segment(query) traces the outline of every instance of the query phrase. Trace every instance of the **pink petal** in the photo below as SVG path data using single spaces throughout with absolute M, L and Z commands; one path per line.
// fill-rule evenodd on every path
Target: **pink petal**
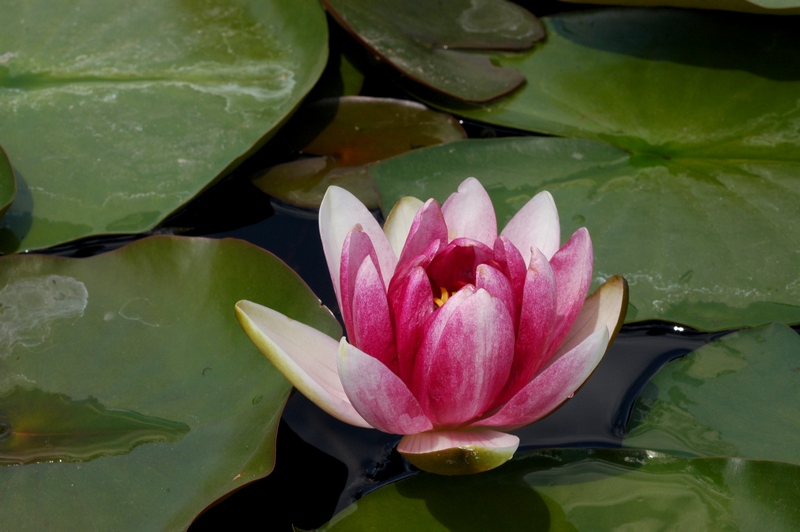
M 520 251 L 526 265 L 530 262 L 531 248 L 536 248 L 542 251 L 549 261 L 558 250 L 560 245 L 560 226 L 558 212 L 554 201 L 550 193 L 543 190 L 526 203 L 509 222 L 500 235 L 509 239 Z
M 547 351 L 556 315 L 556 281 L 554 273 L 543 253 L 534 248 L 523 291 L 522 303 L 513 364 L 508 382 L 503 391 L 497 398 L 493 406 L 500 406 L 527 384 L 536 373 L 547 361 Z
M 377 359 L 387 366 L 396 370 L 397 356 L 394 333 L 385 288 L 379 272 L 376 268 L 372 258 L 368 256 L 363 261 L 357 272 L 354 286 L 352 306 L 352 335 L 351 342 L 361 350 Z
M 517 294 L 520 304 L 527 274 L 527 265 L 530 260 L 523 260 L 521 253 L 507 238 L 501 236 L 496 239 L 494 245 L 494 261 L 498 264 L 500 269 L 507 277 L 510 281 L 515 294 Z
M 389 297 L 395 330 L 396 345 L 400 377 L 407 383 L 411 383 L 411 376 L 416 353 L 423 339 L 424 324 L 435 308 L 430 281 L 422 266 L 417 266 L 409 269 L 407 274 L 393 279 L 389 291 Z
M 343 243 L 340 266 L 339 293 L 339 306 L 348 335 L 354 337 L 355 332 L 353 320 L 353 299 L 358 271 L 365 259 L 377 262 L 377 256 L 368 234 L 364 233 L 360 225 L 356 225 L 347 235 Z M 356 342 L 352 337 L 351 341 Z
M 438 426 L 456 426 L 467 422 L 483 413 L 507 380 L 513 358 L 514 332 L 512 320 L 504 303 L 484 290 L 468 285 L 455 294 L 429 318 L 422 343 L 415 358 L 411 389 L 429 418 Z
M 610 278 L 586 299 L 581 310 L 572 327 L 555 355 L 557 357 L 567 352 L 585 340 L 588 336 L 605 326 L 610 332 L 609 346 L 612 343 L 624 322 L 628 304 L 628 288 L 627 283 L 623 277 L 616 275 Z
M 258 348 L 287 379 L 304 395 L 329 414 L 344 422 L 361 427 L 371 428 L 370 424 L 359 415 L 348 400 L 339 377 L 337 362 L 338 342 L 317 330 L 271 309 L 243 299 L 237 303 L 235 309 L 238 320 L 249 337 Z
M 500 270 L 488 264 L 479 264 L 476 269 L 476 279 L 475 284 L 476 288 L 483 288 L 493 296 L 499 298 L 506 306 L 512 319 L 512 324 L 517 324 L 519 316 L 519 307 L 516 296 L 509 280 Z
M 426 432 L 404 436 L 399 443 L 397 449 L 407 460 L 421 469 L 429 472 L 446 475 L 472 474 L 492 469 L 511 459 L 519 444 L 519 437 L 486 429 L 468 431 L 440 431 Z
M 601 330 L 596 331 L 577 346 L 562 356 L 556 358 L 543 370 L 514 396 L 495 414 L 483 420 L 473 423 L 474 426 L 489 426 L 496 427 L 500 430 L 513 430 L 529 424 L 549 414 L 574 394 L 577 389 L 585 382 L 600 362 L 608 344 L 609 336 L 608 331 L 604 325 Z
M 383 230 L 396 256 L 399 257 L 409 233 L 412 223 L 423 204 L 421 200 L 410 196 L 403 198 L 397 202 L 388 215 L 384 224 Z
M 490 261 L 493 257 L 493 251 L 482 243 L 465 238 L 459 238 L 449 243 L 445 248 L 437 253 L 426 270 L 430 278 L 435 284 L 452 292 L 467 284 L 475 284 L 475 273 L 478 265 Z
M 436 201 L 431 199 L 427 201 L 417 214 L 409 230 L 408 236 L 399 259 L 397 269 L 401 269 L 406 264 L 425 252 L 430 246 L 432 242 L 437 240 L 444 244 L 448 242 L 447 227 L 441 209 Z
M 428 430 L 433 427 L 431 421 L 426 417 L 417 401 L 403 382 L 382 363 L 341 339 L 339 347 L 338 369 L 344 389 L 354 408 L 374 427 L 382 431 L 395 434 L 411 434 Z
M 395 270 L 397 258 L 380 226 L 367 208 L 351 193 L 339 187 L 331 186 L 327 191 L 320 205 L 319 218 L 319 227 L 323 248 L 337 298 L 341 306 L 340 287 L 340 264 L 344 242 L 347 235 L 357 224 L 361 225 L 363 231 L 369 236 L 377 255 L 385 286 L 387 286 Z
M 490 197 L 477 179 L 470 177 L 460 184 L 458 191 L 450 196 L 441 208 L 447 224 L 449 239 L 453 240 L 462 237 L 469 238 L 480 242 L 488 246 L 492 246 L 497 235 L 497 225 L 494 209 Z
M 584 303 L 591 281 L 593 265 L 593 256 L 592 245 L 588 231 L 584 228 L 579 228 L 565 245 L 549 260 L 556 278 L 557 298 L 556 318 L 547 355 L 554 353 L 562 343 Z

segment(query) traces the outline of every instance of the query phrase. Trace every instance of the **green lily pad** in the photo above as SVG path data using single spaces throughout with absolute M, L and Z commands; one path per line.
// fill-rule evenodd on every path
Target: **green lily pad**
M 301 108 L 281 131 L 280 137 L 275 139 L 280 148 L 317 156 L 277 165 L 265 171 L 254 180 L 254 184 L 268 194 L 300 207 L 317 209 L 328 187 L 338 185 L 351 191 L 369 208 L 379 208 L 379 198 L 374 183 L 364 168 L 365 164 L 388 158 L 421 147 L 465 139 L 466 135 L 457 121 L 448 115 L 430 110 L 418 103 L 395 99 L 353 96 L 320 100 Z
M 624 445 L 692 456 L 724 456 L 786 461 L 800 465 L 800 419 L 797 415 L 797 406 L 800 402 L 800 337 L 793 329 L 777 324 L 761 328 L 740 331 L 723 337 L 664 367 L 644 389 L 634 406 Z
M 12 451 L 7 461 L 37 462 L 0 467 L 0 508 L 7 529 L 184 530 L 204 508 L 228 492 L 269 473 L 273 467 L 276 429 L 290 385 L 249 341 L 233 315 L 234 302 L 244 298 L 265 304 L 338 337 L 339 325 L 297 276 L 273 255 L 242 241 L 152 236 L 103 255 L 78 260 L 29 254 L 0 257 L 0 424 L 0 454 Z M 59 433 L 51 439 L 52 449 L 43 448 L 38 435 Z M 30 410 L 31 401 L 42 406 L 42 418 Z
M 733 162 L 717 166 L 690 160 L 678 162 L 654 156 L 635 155 L 603 143 L 581 140 L 536 137 L 462 141 L 418 150 L 368 167 L 381 193 L 382 208 L 385 213 L 404 195 L 445 200 L 468 175 L 479 178 L 493 199 L 500 228 L 538 191 L 549 190 L 557 202 L 564 240 L 581 225 L 590 229 L 595 255 L 594 288 L 611 275 L 622 274 L 630 284 L 630 305 L 627 321 L 659 319 L 682 323 L 703 330 L 719 330 L 778 321 L 800 323 L 800 283 L 797 272 L 800 216 L 800 162 Z
M 685 8 L 708 9 L 714 9 L 765 14 L 785 14 L 789 15 L 800 14 L 800 1 L 796 0 L 563 0 L 567 2 L 576 2 L 594 4 L 637 6 L 646 6 L 650 7 L 661 6 L 667 6 Z
M 795 503 L 800 494 L 800 466 L 794 464 L 719 458 L 681 458 L 649 451 L 631 450 L 541 450 L 522 454 L 496 470 L 467 477 L 445 477 L 424 473 L 383 487 L 370 493 L 340 513 L 320 530 L 337 532 L 375 530 L 387 531 L 510 530 L 555 531 L 595 530 L 761 530 L 796 530 L 800 523 L 800 510 Z
M 796 98 L 800 90 L 800 35 L 791 19 L 686 10 L 613 9 L 578 11 L 545 18 L 548 39 L 529 53 L 495 57 L 499 65 L 517 68 L 530 80 L 523 89 L 497 102 L 468 108 L 448 106 L 462 115 L 485 122 L 555 135 L 604 141 L 637 154 L 648 154 L 682 162 L 713 165 L 800 161 L 800 107 Z M 745 26 L 749 37 L 741 38 Z
M 455 49 L 480 50 L 496 49 L 511 50 L 526 49 L 545 36 L 539 20 L 522 8 L 505 0 L 447 0 L 434 4 L 385 0 L 324 0 L 325 6 L 336 21 L 377 55 L 411 79 L 458 99 L 477 102 L 487 101 L 509 93 L 521 85 L 525 78 L 514 69 L 495 67 L 486 55 L 460 51 Z
M 4 215 L 16 197 L 16 184 L 12 167 L 5 152 L 0 145 L 0 220 Z
M 20 196 L 2 221 L 1 252 L 42 248 L 94 234 L 139 232 L 150 229 L 210 185 L 260 146 L 312 87 L 325 66 L 327 29 L 323 10 L 315 0 L 211 0 L 204 3 L 147 1 L 121 5 L 104 2 L 27 0 L 2 2 L 3 24 L 0 40 L 0 138 L 16 168 Z

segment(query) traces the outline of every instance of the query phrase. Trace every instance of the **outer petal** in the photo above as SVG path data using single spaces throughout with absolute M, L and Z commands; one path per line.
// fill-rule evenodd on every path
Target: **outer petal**
M 455 294 L 431 317 L 426 325 L 425 336 L 415 358 L 411 389 L 429 418 L 438 426 L 457 426 L 483 414 L 507 380 L 513 358 L 514 332 L 512 320 L 504 303 L 487 292 L 468 285 Z
M 512 430 L 529 424 L 549 414 L 572 395 L 589 377 L 601 360 L 609 341 L 609 332 L 604 326 L 577 346 L 552 362 L 493 415 L 472 425 L 496 427 L 500 430 Z
M 366 257 L 359 268 L 356 277 L 353 295 L 352 309 L 353 321 L 353 343 L 365 352 L 379 360 L 387 366 L 396 370 L 396 355 L 395 336 L 385 289 L 379 273 L 370 257 Z
M 383 227 L 383 230 L 396 256 L 399 258 L 407 238 L 413 221 L 417 213 L 424 204 L 423 201 L 411 196 L 407 196 L 399 200 L 392 209 L 387 217 Z
M 605 326 L 610 332 L 609 345 L 613 342 L 624 322 L 628 304 L 628 288 L 627 283 L 623 277 L 616 275 L 609 279 L 587 298 L 577 318 L 555 356 L 559 357 L 581 343 L 590 335 Z
M 588 231 L 584 228 L 578 228 L 570 239 L 553 257 L 550 262 L 556 278 L 557 292 L 557 304 L 556 317 L 547 356 L 555 352 L 562 343 L 583 305 L 590 286 L 593 266 L 593 256 L 592 245 Z
M 460 184 L 458 191 L 450 196 L 441 208 L 447 225 L 449 240 L 464 237 L 479 241 L 491 247 L 497 235 L 497 224 L 494 209 L 490 197 L 477 179 L 470 177 Z
M 551 194 L 545 190 L 535 196 L 519 210 L 502 231 L 501 235 L 509 239 L 521 252 L 526 265 L 529 263 L 531 255 L 530 249 L 534 247 L 542 251 L 549 261 L 558 250 L 560 246 L 560 224 L 557 209 Z
M 448 238 L 447 227 L 441 209 L 434 199 L 429 199 L 417 213 L 409 230 L 408 236 L 399 258 L 397 270 L 401 270 L 403 266 L 422 254 L 437 240 L 443 245 L 447 244 Z
M 339 187 L 331 186 L 327 191 L 320 205 L 319 218 L 319 227 L 323 248 L 331 277 L 338 300 L 341 305 L 340 290 L 340 263 L 343 246 L 346 236 L 359 223 L 364 232 L 370 237 L 379 261 L 380 269 L 386 287 L 394 274 L 397 258 L 380 226 L 367 208 L 351 193 Z
M 396 448 L 407 460 L 422 470 L 443 475 L 459 475 L 477 473 L 492 469 L 504 463 L 512 457 L 519 444 L 519 438 L 513 435 L 485 429 L 470 431 L 438 431 L 415 434 L 403 437 Z
M 343 338 L 339 346 L 338 367 L 344 389 L 354 408 L 376 428 L 382 431 L 395 434 L 412 434 L 429 430 L 434 427 L 424 413 L 418 402 L 400 378 L 379 361 L 346 342 Z
M 323 410 L 344 422 L 361 427 L 373 427 L 359 415 L 348 400 L 340 381 L 336 362 L 337 358 L 338 342 L 317 330 L 271 309 L 245 300 L 237 302 L 235 309 L 237 317 L 244 330 L 257 347 L 296 388 Z
M 510 377 L 503 391 L 497 398 L 493 406 L 497 407 L 503 404 L 529 382 L 536 373 L 549 359 L 547 351 L 556 315 L 556 281 L 554 273 L 543 253 L 534 248 L 524 285 L 521 310 L 514 356 Z

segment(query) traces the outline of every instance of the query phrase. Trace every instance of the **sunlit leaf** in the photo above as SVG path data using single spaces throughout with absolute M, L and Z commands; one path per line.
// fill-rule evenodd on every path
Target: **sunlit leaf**
M 716 9 L 745 12 L 749 13 L 791 15 L 800 13 L 800 1 L 796 0 L 580 0 L 580 3 L 637 6 L 649 6 L 653 7 L 668 6 L 686 8 L 709 9 Z M 568 2 L 579 1 L 577 0 L 563 0 Z
M 420 104 L 402 100 L 353 96 L 320 100 L 300 109 L 275 140 L 279 148 L 316 156 L 274 166 L 253 181 L 261 190 L 286 202 L 305 208 L 318 208 L 327 188 L 333 184 L 349 190 L 370 208 L 379 208 L 379 198 L 373 182 L 363 165 L 422 147 L 464 139 L 466 135 L 457 121 L 448 115 L 430 110 Z
M 16 186 L 12 167 L 5 152 L 0 145 L 0 217 L 1 219 L 10 206 L 14 199 L 16 194 Z
M 433 197 L 443 202 L 462 180 L 470 175 L 480 179 L 494 200 L 500 228 L 539 190 L 549 190 L 555 198 L 560 215 L 563 241 L 580 225 L 589 228 L 595 251 L 594 286 L 616 273 L 625 276 L 631 288 L 627 321 L 661 319 L 683 323 L 699 329 L 715 330 L 780 321 L 788 323 L 800 322 L 800 286 L 797 270 L 800 235 L 800 162 L 735 162 L 711 165 L 695 160 L 674 160 L 630 154 L 604 143 L 556 138 L 512 138 L 492 140 L 470 140 L 422 149 L 368 167 L 379 188 L 384 213 L 402 196 Z
M 320 530 L 340 532 L 370 530 L 392 531 L 507 530 L 555 531 L 598 530 L 795 530 L 800 524 L 800 510 L 795 502 L 800 495 L 800 466 L 786 463 L 717 458 L 681 458 L 649 451 L 629 450 L 542 450 L 522 454 L 498 469 L 483 474 L 464 477 L 445 477 L 424 473 L 383 487 L 368 494 L 336 516 Z
M 29 255 L 0 257 L 0 422 L 6 427 L 1 440 L 33 426 L 36 433 L 77 432 L 75 441 L 51 440 L 62 448 L 25 465 L 0 466 L 0 510 L 8 530 L 56 528 L 90 530 L 184 530 L 205 507 L 223 495 L 272 471 L 276 429 L 290 385 L 253 346 L 234 317 L 234 303 L 244 298 L 267 305 L 338 337 L 340 327 L 297 276 L 273 255 L 243 241 L 152 237 L 103 255 L 82 259 Z M 31 405 L 14 407 L 13 394 L 27 394 L 41 403 L 42 417 L 62 411 L 57 417 L 32 419 Z M 141 442 L 142 422 L 174 434 L 167 438 L 150 434 Z M 120 426 L 138 441 L 115 442 Z M 76 408 L 84 413 L 65 420 Z M 86 409 L 96 410 L 88 420 Z
M 324 0 L 327 9 L 338 22 L 377 55 L 411 79 L 456 98 L 468 101 L 487 101 L 511 92 L 523 83 L 524 77 L 514 69 L 495 67 L 486 55 L 461 51 L 455 49 L 478 50 L 494 49 L 517 50 L 528 48 L 545 34 L 539 21 L 524 9 L 505 0 L 447 0 L 433 4 L 417 2 L 397 2 L 390 0 Z
M 18 172 L 19 197 L 4 219 L 0 251 L 41 248 L 93 234 L 136 232 L 150 229 L 254 151 L 312 87 L 326 63 L 327 33 L 324 13 L 316 0 L 210 0 L 206 2 L 165 2 L 153 0 L 126 4 L 91 1 L 1 0 L 0 45 L 0 140 Z
M 762 328 L 745 330 L 730 334 L 664 367 L 643 390 L 634 407 L 624 445 L 697 456 L 727 456 L 785 461 L 800 464 L 800 419 L 797 415 L 797 407 L 800 402 L 800 335 L 784 325 L 772 325 Z

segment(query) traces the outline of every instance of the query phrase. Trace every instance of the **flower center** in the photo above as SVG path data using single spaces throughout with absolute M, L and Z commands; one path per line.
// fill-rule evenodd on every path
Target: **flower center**
M 438 307 L 442 307 L 449 298 L 451 294 L 447 289 L 443 287 L 439 287 L 442 295 L 438 298 L 434 298 L 434 302 Z

